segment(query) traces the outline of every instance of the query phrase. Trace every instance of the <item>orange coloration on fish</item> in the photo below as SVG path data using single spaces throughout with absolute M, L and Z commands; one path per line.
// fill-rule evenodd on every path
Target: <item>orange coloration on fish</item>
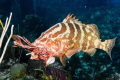
M 25 38 L 18 35 L 13 35 L 12 37 L 15 41 L 14 40 L 14 44 L 23 48 L 24 48 L 30 52 L 30 53 L 27 54 L 31 54 L 31 59 L 39 60 L 43 60 L 46 65 L 46 66 L 50 64 L 54 63 L 55 59 L 54 57 L 59 57 L 61 62 L 65 67 L 66 57 L 70 58 L 72 55 L 81 51 L 83 51 L 87 53 L 92 56 L 96 52 L 96 48 L 102 49 L 103 50 L 107 52 L 111 59 L 111 50 L 113 47 L 115 43 L 115 40 L 116 38 L 103 41 L 101 41 L 99 31 L 96 25 L 94 24 L 83 24 L 74 17 L 71 17 L 73 16 L 69 14 L 63 21 L 63 22 L 58 23 L 53 26 L 49 29 L 42 33 L 41 36 L 32 43 L 31 43 Z

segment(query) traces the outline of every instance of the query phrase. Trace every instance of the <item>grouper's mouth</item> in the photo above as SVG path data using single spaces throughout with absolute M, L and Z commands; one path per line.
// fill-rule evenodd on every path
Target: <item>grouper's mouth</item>
M 29 59 L 41 60 L 43 60 L 43 61 L 46 65 L 47 67 L 50 63 L 51 64 L 55 62 L 55 57 L 49 57 L 47 60 L 39 59 L 37 54 L 36 56 L 34 53 L 35 52 L 32 52 L 25 55 L 31 55 L 31 58 Z

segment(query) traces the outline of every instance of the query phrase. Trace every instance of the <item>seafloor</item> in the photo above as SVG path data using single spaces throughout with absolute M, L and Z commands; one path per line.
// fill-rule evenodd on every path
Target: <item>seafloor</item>
M 0 3 L 0 21 L 1 19 L 3 26 L 5 23 L 6 17 L 8 17 L 10 12 L 12 12 L 13 13 L 12 20 L 10 24 L 14 24 L 15 25 L 14 30 L 14 34 L 17 34 L 25 37 L 32 42 L 41 35 L 42 32 L 46 30 L 53 25 L 57 23 L 62 21 L 69 13 L 75 15 L 81 22 L 85 24 L 89 24 L 93 23 L 97 25 L 100 33 L 100 37 L 103 41 L 107 39 L 111 39 L 115 37 L 117 37 L 115 44 L 111 52 L 112 60 L 110 58 L 103 50 L 97 49 L 97 51 L 94 56 L 91 57 L 91 56 L 84 52 L 80 52 L 74 55 L 66 61 L 67 63 L 66 67 L 63 67 L 58 58 L 55 63 L 45 68 L 45 64 L 41 61 L 34 60 L 30 60 L 30 56 L 26 56 L 27 51 L 19 47 L 15 47 L 13 44 L 13 40 L 10 41 L 6 51 L 5 55 L 1 64 L 0 65 L 0 80 L 120 80 L 120 5 L 119 7 L 120 1 L 118 0 L 66 0 L 1 0 Z M 3 42 L 2 48 L 0 50 L 0 55 L 2 54 L 6 40 L 7 40 L 10 33 L 10 29 L 8 29 L 7 33 Z M 0 23 L 0 35 L 2 32 L 2 26 Z

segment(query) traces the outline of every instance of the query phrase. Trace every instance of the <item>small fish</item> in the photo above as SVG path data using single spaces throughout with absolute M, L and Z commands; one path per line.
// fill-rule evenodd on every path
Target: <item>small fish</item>
M 55 62 L 55 57 L 59 57 L 61 62 L 63 65 L 64 67 L 66 64 L 66 57 L 69 58 L 76 53 L 83 51 L 87 53 L 91 56 L 93 56 L 96 51 L 96 47 L 97 48 L 104 50 L 110 57 L 111 59 L 111 51 L 115 43 L 116 38 L 112 39 L 104 40 L 106 41 L 101 41 L 99 31 L 96 25 L 94 24 L 83 24 L 74 17 L 71 16 L 73 15 L 68 14 L 68 15 L 63 21 L 63 22 L 58 23 L 53 26 L 41 34 L 41 36 L 32 43 L 25 38 L 18 35 L 13 35 L 12 37 L 15 41 L 14 40 L 14 44 L 23 48 L 24 48 L 30 52 L 26 55 L 30 54 L 31 55 L 31 59 L 39 60 L 43 60 L 43 61 L 46 65 L 47 66 Z

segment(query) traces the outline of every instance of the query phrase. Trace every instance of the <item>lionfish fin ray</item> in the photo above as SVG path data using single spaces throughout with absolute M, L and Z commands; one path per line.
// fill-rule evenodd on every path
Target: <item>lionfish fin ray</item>
M 18 46 L 25 48 L 31 48 L 31 43 L 25 38 L 18 35 L 12 35 L 12 38 L 15 40 L 14 43 L 17 47 Z

